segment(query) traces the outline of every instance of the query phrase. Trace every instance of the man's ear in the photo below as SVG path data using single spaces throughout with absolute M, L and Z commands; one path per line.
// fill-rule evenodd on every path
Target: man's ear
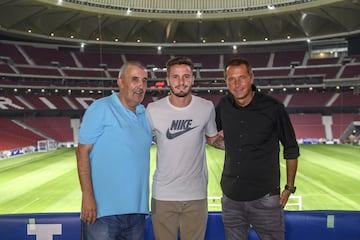
M 122 86 L 122 79 L 120 78 L 117 79 L 117 84 L 119 88 Z
M 251 77 L 251 84 L 254 84 L 254 74 L 252 74 Z

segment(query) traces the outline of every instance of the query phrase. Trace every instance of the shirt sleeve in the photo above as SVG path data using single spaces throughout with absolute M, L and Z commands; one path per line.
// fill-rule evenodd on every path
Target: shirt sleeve
M 152 109 L 153 109 L 151 105 L 152 104 L 148 104 L 148 106 L 146 108 L 146 116 L 150 125 L 152 136 L 152 140 L 155 142 L 157 142 L 156 134 L 154 128 L 153 120 L 152 116 L 151 112 L 152 114 Z
M 104 115 L 104 108 L 95 102 L 93 102 L 85 112 L 79 131 L 78 138 L 80 144 L 94 144 L 98 138 L 98 137 L 102 135 L 104 127 L 102 123 L 103 122 L 101 119 Z
M 295 132 L 288 113 L 286 111 L 284 106 L 280 104 L 278 108 L 278 127 L 279 137 L 280 141 L 284 148 L 283 155 L 284 159 L 296 159 L 300 156 L 298 144 L 296 139 Z
M 218 132 L 219 131 L 223 130 L 222 126 L 221 117 L 221 112 L 220 108 L 221 110 L 220 104 L 222 102 L 219 102 L 219 103 L 216 107 L 215 109 L 216 115 L 215 120 L 217 128 Z
M 206 126 L 206 136 L 212 137 L 217 135 L 217 133 L 218 133 L 216 124 L 215 119 L 216 114 L 215 113 L 215 109 L 213 104 L 211 102 L 210 114 L 209 119 Z

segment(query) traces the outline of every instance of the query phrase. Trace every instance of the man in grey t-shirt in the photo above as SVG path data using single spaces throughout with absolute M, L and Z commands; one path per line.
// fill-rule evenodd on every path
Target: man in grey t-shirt
M 208 212 L 207 207 L 207 188 L 208 178 L 205 151 L 205 142 L 217 148 L 224 149 L 223 139 L 218 134 L 215 122 L 215 110 L 212 102 L 190 94 L 194 82 L 193 63 L 188 57 L 171 58 L 167 64 L 167 83 L 170 89 L 170 95 L 148 105 L 147 114 L 153 133 L 156 137 L 157 147 L 156 169 L 153 178 L 151 211 L 155 239 L 177 240 L 179 231 L 182 239 L 204 239 L 206 230 Z

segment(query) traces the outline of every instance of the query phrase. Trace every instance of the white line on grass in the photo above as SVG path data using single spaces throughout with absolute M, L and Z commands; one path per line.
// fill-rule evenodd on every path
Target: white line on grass
M 341 194 L 340 194 L 337 192 L 326 186 L 318 181 L 316 181 L 312 178 L 307 177 L 303 174 L 301 173 L 297 173 L 298 177 L 300 177 L 307 181 L 311 184 L 316 186 L 317 188 L 321 189 L 325 192 L 326 192 L 331 196 L 336 198 L 340 201 L 347 204 L 351 206 L 355 209 L 359 209 L 360 207 L 359 203 L 353 201 L 348 199 L 348 198 Z
M 38 201 L 39 200 L 41 199 L 39 198 L 35 198 L 34 200 L 24 205 L 20 208 L 19 208 L 13 212 L 15 213 L 19 212 L 23 209 Z

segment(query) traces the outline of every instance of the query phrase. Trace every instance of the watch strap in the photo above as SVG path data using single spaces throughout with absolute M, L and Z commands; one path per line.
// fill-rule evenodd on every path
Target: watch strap
M 285 186 L 285 190 L 287 190 L 291 193 L 295 193 L 296 189 L 296 187 L 294 186 L 290 186 L 286 184 Z

